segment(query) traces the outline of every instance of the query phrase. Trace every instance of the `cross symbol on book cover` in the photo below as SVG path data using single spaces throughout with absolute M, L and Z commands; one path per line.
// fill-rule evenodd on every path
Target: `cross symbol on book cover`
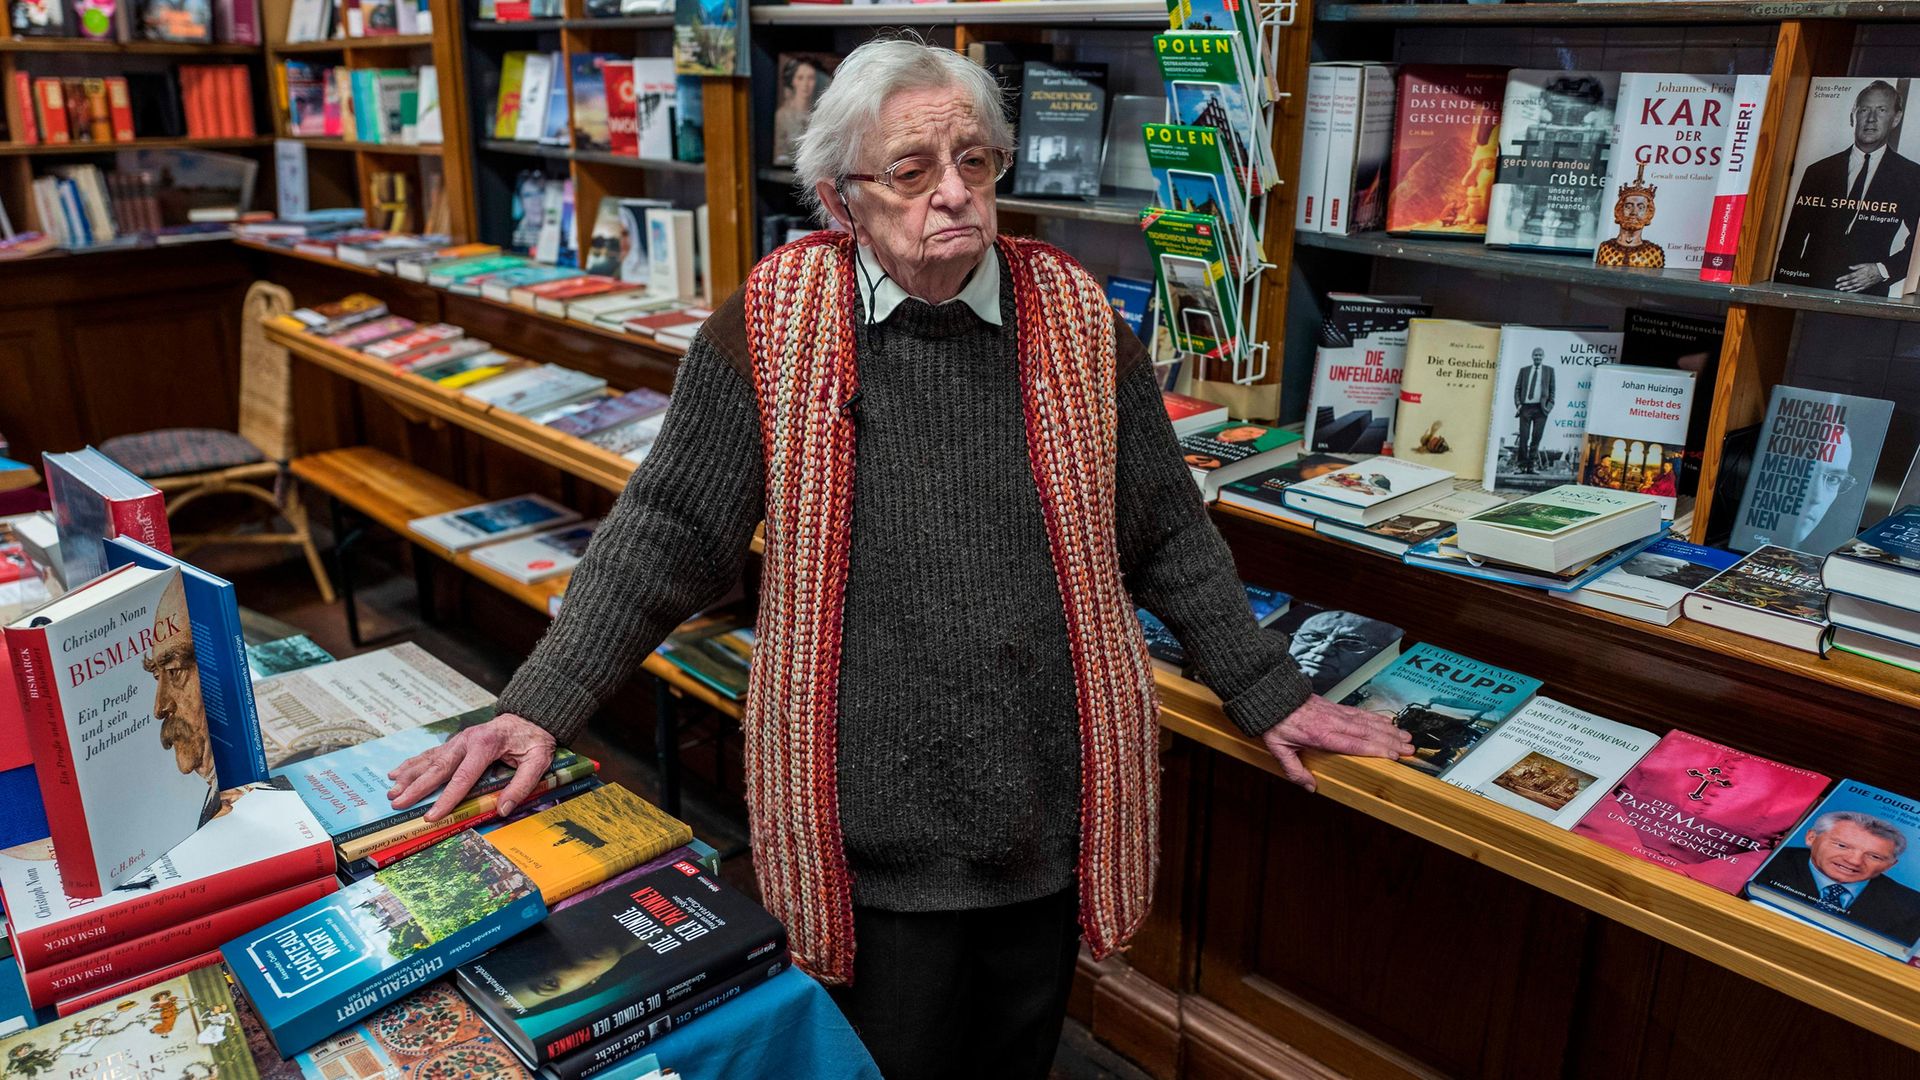
M 1687 775 L 1698 779 L 1702 782 L 1693 792 L 1689 793 L 1688 798 L 1695 801 L 1703 801 L 1705 791 L 1709 785 L 1724 787 L 1732 787 L 1732 782 L 1721 777 L 1722 770 L 1717 766 L 1707 768 L 1704 772 L 1698 769 L 1687 769 Z

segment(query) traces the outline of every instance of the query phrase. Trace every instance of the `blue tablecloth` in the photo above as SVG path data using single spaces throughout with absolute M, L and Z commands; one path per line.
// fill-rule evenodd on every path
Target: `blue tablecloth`
M 876 1065 L 824 988 L 804 972 L 791 968 L 775 978 L 661 1038 L 644 1050 L 688 1080 L 753 1080 L 767 1077 L 782 1080 L 882 1080 Z

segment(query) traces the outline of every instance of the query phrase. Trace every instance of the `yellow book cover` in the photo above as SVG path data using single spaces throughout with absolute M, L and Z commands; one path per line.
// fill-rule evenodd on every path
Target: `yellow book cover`
M 618 785 L 609 784 L 543 812 L 499 828 L 488 835 L 488 841 L 532 880 L 550 906 L 584 889 L 607 880 L 692 840 L 690 827 Z
M 528 53 L 520 51 L 506 53 L 503 60 L 493 128 L 493 138 L 509 140 L 514 138 L 517 130 L 521 91 Z
M 1393 456 L 1454 472 L 1459 480 L 1481 480 L 1491 415 L 1501 332 L 1500 327 L 1451 319 L 1410 319 L 1405 362 L 1395 419 Z
M 507 370 L 507 365 L 495 364 L 460 372 L 438 381 L 440 385 L 452 389 L 461 389 L 500 375 Z

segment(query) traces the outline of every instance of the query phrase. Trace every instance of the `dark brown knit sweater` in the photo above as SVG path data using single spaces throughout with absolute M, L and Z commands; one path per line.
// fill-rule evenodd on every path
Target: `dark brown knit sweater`
M 851 554 L 845 598 L 838 726 L 840 817 L 858 904 L 903 911 L 953 910 L 1016 903 L 1067 888 L 1075 873 L 1079 806 L 1079 728 L 1065 619 L 1028 459 L 1015 350 L 1013 288 L 1002 280 L 1002 327 L 993 327 L 958 301 L 934 307 L 910 298 L 857 346 L 860 379 Z M 742 297 L 738 293 L 715 312 L 680 368 L 664 428 L 575 569 L 559 616 L 499 700 L 499 711 L 519 713 L 567 742 L 673 627 L 723 595 L 737 578 L 763 507 L 761 434 L 746 352 Z M 1143 348 L 1119 323 L 1117 518 L 1125 579 L 1135 599 L 1172 628 L 1242 729 L 1257 735 L 1302 703 L 1311 691 L 1278 635 L 1257 631 L 1227 546 L 1208 518 L 1175 439 Z

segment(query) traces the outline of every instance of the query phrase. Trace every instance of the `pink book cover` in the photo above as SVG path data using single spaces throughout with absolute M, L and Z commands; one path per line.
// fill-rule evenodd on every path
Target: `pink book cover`
M 1827 777 L 1724 746 L 1685 732 L 1675 730 L 1665 737 L 1571 830 L 1735 896 L 1830 783 Z

